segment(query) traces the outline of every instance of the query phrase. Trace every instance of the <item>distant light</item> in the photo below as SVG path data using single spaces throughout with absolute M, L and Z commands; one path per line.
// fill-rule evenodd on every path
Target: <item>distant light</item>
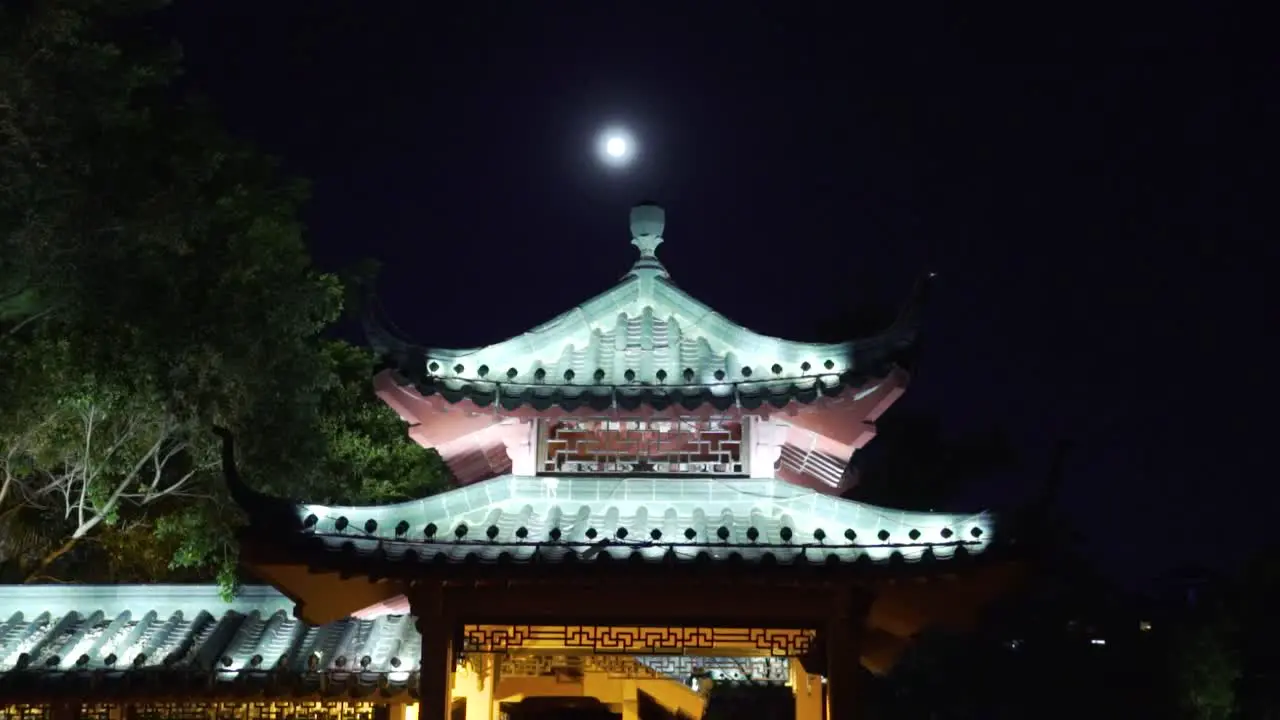
M 1106 640 L 1102 638 L 1094 638 L 1090 641 L 1092 645 L 1099 646 L 1106 646 Z
M 1139 630 L 1143 632 L 1149 632 L 1152 628 L 1152 622 L 1143 620 L 1139 622 Z
M 623 168 L 631 164 L 636 155 L 636 142 L 631 133 L 621 128 L 615 127 L 607 129 L 600 134 L 597 141 L 597 152 L 602 162 L 610 167 Z

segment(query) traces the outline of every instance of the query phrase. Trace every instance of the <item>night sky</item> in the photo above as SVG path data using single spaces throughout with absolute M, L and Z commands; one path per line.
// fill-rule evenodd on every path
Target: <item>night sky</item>
M 1260 431 L 1273 422 L 1260 347 L 1276 317 L 1264 307 L 1261 208 L 1264 156 L 1247 138 L 1274 110 L 1274 60 L 1247 38 L 1245 18 L 1173 13 L 1102 17 L 933 14 L 874 18 L 843 3 L 748 3 L 474 2 L 449 4 L 320 0 L 182 0 L 175 12 L 191 86 L 209 96 L 233 129 L 315 184 L 306 218 L 317 261 L 333 270 L 368 256 L 386 263 L 379 290 L 397 326 L 423 344 L 463 347 L 492 343 L 530 328 L 617 282 L 636 256 L 627 231 L 627 208 L 645 198 L 668 208 L 667 240 L 658 253 L 678 284 L 734 320 L 763 333 L 811 340 L 851 305 L 902 303 L 919 273 L 938 272 L 920 369 L 900 407 L 936 411 L 953 431 L 1005 426 L 1024 457 L 1020 471 L 972 491 L 974 504 L 1006 507 L 1040 486 L 1054 440 L 1071 437 L 1077 444 L 1061 502 L 1106 567 L 1138 580 L 1185 561 L 1227 566 L 1269 539 L 1276 497 Z M 627 124 L 642 145 L 637 164 L 624 173 L 605 170 L 593 155 L 595 133 L 613 121 Z

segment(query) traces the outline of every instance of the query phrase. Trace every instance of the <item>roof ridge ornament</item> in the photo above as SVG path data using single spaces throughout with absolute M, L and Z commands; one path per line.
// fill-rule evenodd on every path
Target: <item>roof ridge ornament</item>
M 632 237 L 631 243 L 639 250 L 640 256 L 628 274 L 643 278 L 656 276 L 669 277 L 668 273 L 656 256 L 656 248 L 664 242 L 663 232 L 665 227 L 665 209 L 653 201 L 643 201 L 632 208 L 630 212 L 630 230 Z

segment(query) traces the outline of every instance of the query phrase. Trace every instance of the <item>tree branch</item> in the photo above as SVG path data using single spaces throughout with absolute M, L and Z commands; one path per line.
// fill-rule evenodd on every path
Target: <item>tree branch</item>
M 77 540 L 85 535 L 104 520 L 109 513 L 114 510 L 125 491 L 148 461 L 153 453 L 159 452 L 166 438 L 162 436 L 151 447 L 135 464 L 133 468 L 120 479 L 112 493 L 101 505 L 89 520 L 80 524 L 72 534 L 72 539 Z
M 2 335 L 0 335 L 0 341 L 15 336 L 26 326 L 36 322 L 55 312 L 61 306 L 57 305 L 51 305 L 17 322 L 15 326 L 9 329 Z

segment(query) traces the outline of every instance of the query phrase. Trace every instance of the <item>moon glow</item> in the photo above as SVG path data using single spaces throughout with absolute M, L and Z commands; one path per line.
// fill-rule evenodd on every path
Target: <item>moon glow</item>
M 601 162 L 609 167 L 618 168 L 624 168 L 630 165 L 634 159 L 636 152 L 636 143 L 632 135 L 624 129 L 615 127 L 607 129 L 600 134 L 597 140 L 597 153 Z

